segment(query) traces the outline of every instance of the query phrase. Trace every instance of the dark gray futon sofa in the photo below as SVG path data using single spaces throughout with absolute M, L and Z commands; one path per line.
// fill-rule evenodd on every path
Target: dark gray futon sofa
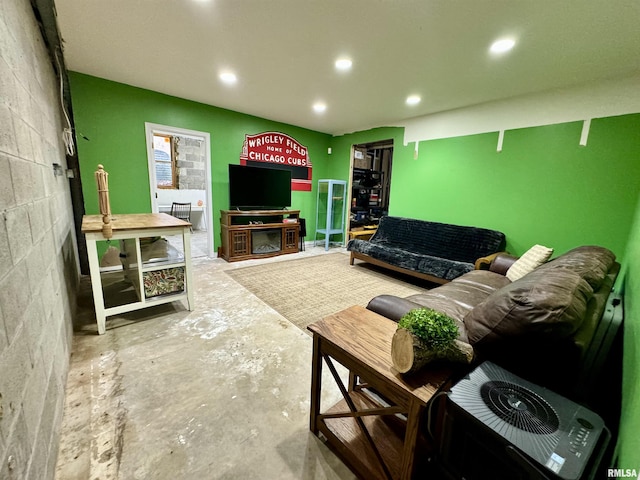
M 353 239 L 348 242 L 347 250 L 351 252 L 350 263 L 357 259 L 437 283 L 446 283 L 474 269 L 478 260 L 504 250 L 505 244 L 505 235 L 499 231 L 482 228 L 449 224 L 399 217 L 386 216 L 381 218 L 377 231 L 369 240 Z

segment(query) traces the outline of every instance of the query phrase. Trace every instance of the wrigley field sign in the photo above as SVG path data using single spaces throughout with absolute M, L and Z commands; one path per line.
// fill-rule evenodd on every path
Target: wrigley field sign
M 241 165 L 264 166 L 291 171 L 292 181 L 292 190 L 305 191 L 311 191 L 312 165 L 309 159 L 307 148 L 288 135 L 276 132 L 265 132 L 254 135 L 245 135 L 240 161 Z

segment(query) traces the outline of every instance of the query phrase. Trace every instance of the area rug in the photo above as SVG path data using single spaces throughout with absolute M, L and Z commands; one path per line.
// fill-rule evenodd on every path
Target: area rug
M 426 291 L 428 289 L 404 281 L 370 265 L 362 263 L 350 266 L 348 256 L 340 253 L 332 253 L 305 258 L 271 263 L 225 271 L 235 280 L 306 333 L 306 326 L 324 317 L 353 305 L 365 306 L 373 297 L 383 294 L 390 294 L 402 297 Z

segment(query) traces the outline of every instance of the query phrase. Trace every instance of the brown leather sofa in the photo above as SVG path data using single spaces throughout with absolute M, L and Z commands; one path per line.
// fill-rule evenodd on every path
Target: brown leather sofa
M 620 267 L 611 251 L 598 246 L 584 246 L 573 249 L 542 265 L 513 283 L 504 275 L 516 258 L 503 254 L 497 255 L 487 270 L 474 270 L 428 292 L 403 298 L 387 295 L 378 296 L 371 300 L 367 308 L 396 321 L 411 309 L 426 307 L 441 311 L 455 320 L 459 328 L 459 339 L 469 343 L 474 347 L 477 362 L 489 360 L 524 378 L 578 400 L 587 391 L 586 384 L 590 379 L 590 363 L 601 348 L 604 332 L 609 326 L 602 324 L 603 314 L 617 302 L 610 293 Z

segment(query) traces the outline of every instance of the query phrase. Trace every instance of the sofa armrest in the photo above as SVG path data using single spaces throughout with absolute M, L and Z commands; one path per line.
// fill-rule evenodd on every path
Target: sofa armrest
M 498 252 L 493 254 L 483 257 L 477 259 L 474 266 L 475 270 L 487 270 L 490 268 L 491 264 L 498 255 L 507 254 L 507 252 Z
M 366 308 L 385 317 L 397 322 L 407 313 L 413 309 L 422 308 L 422 306 L 407 299 L 391 295 L 380 295 L 373 298 L 368 304 Z
M 491 263 L 489 270 L 493 272 L 498 274 L 505 275 L 509 269 L 515 262 L 519 258 L 505 253 L 501 253 L 495 257 Z

